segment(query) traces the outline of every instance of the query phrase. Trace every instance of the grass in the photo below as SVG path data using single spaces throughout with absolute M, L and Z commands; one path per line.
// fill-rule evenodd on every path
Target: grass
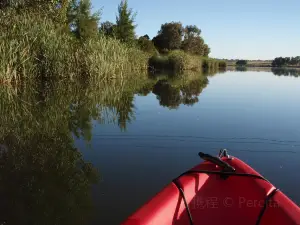
M 18 15 L 13 9 L 6 12 L 5 16 L 1 16 L 0 23 L 2 30 L 0 36 L 1 40 L 0 47 L 0 82 L 11 83 L 18 83 L 25 79 L 34 79 L 38 77 L 47 77 L 52 79 L 59 78 L 71 78 L 86 76 L 98 79 L 98 80 L 114 78 L 126 74 L 143 70 L 147 70 L 149 55 L 136 48 L 125 45 L 114 39 L 105 37 L 100 35 L 95 38 L 83 43 L 78 40 L 68 31 L 63 28 L 59 28 L 50 20 L 40 15 L 29 13 L 25 11 Z
M 174 71 L 178 72 L 183 71 L 200 71 L 203 69 L 207 70 L 208 69 L 226 68 L 226 62 L 221 60 L 212 59 L 212 58 L 198 56 L 189 54 L 179 50 L 174 50 L 176 51 L 171 51 L 166 55 L 156 55 L 150 58 L 149 61 L 149 69 L 152 71 Z

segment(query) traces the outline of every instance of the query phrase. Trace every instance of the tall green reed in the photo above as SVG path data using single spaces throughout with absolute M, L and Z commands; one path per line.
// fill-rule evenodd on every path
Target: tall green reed
M 0 11 L 0 23 L 2 30 L 0 37 L 0 81 L 10 83 L 14 82 L 18 83 L 25 79 L 45 78 L 49 79 L 64 78 L 88 77 L 96 79 L 107 79 L 114 78 L 137 71 L 146 70 L 149 56 L 145 53 L 133 47 L 127 46 L 114 39 L 102 36 L 98 36 L 85 42 L 78 40 L 67 28 L 57 24 L 45 16 L 26 11 L 17 13 L 15 10 L 8 10 L 5 13 Z

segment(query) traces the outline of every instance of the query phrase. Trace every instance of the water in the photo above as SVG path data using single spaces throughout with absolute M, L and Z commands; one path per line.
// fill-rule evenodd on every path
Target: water
M 231 153 L 248 163 L 273 183 L 297 203 L 300 204 L 299 181 L 300 162 L 300 104 L 300 79 L 297 71 L 273 70 L 268 69 L 248 71 L 229 71 L 208 76 L 197 74 L 188 74 L 178 77 L 165 75 L 149 77 L 146 75 L 136 80 L 126 81 L 112 81 L 108 84 L 97 86 L 90 84 L 52 84 L 24 87 L 20 90 L 6 87 L 0 90 L 1 123 L 0 139 L 2 144 L 0 174 L 1 178 L 0 195 L 4 196 L 0 219 L 11 223 L 36 224 L 118 224 L 127 217 L 179 174 L 200 162 L 196 154 L 200 151 L 217 155 L 219 148 L 227 148 Z

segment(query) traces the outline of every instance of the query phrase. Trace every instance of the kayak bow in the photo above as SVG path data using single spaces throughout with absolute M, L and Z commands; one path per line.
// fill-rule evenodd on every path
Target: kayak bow
M 174 180 L 148 202 L 126 220 L 123 225 L 206 225 L 277 225 L 300 225 L 300 208 L 291 200 L 267 180 L 252 168 L 238 158 L 229 156 L 226 149 L 220 151 L 219 156 L 215 157 L 204 153 L 199 153 L 199 156 L 205 161 L 192 169 L 182 174 Z

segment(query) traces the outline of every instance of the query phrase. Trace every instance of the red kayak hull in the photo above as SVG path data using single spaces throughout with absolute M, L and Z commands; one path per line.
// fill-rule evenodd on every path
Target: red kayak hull
M 272 184 L 265 180 L 253 177 L 241 176 L 236 176 L 222 177 L 218 174 L 192 173 L 179 177 L 176 183 L 181 187 L 184 192 L 184 198 L 177 185 L 172 182 L 135 213 L 126 220 L 122 225 L 169 225 L 191 225 L 190 219 L 197 225 L 253 225 L 257 224 L 264 225 L 283 225 L 300 225 L 300 208 L 281 192 L 275 188 Z M 231 158 L 223 157 L 222 160 L 226 162 L 236 169 L 236 173 L 250 174 L 262 176 L 245 163 L 237 158 Z M 213 163 L 205 161 L 191 170 L 220 171 L 221 169 Z M 185 197 L 188 206 L 187 208 L 184 202 Z M 188 211 L 190 211 L 190 217 Z

